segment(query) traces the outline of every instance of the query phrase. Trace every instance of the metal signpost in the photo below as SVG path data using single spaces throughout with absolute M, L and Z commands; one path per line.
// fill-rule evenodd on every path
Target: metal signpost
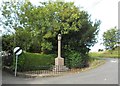
M 15 77 L 17 73 L 17 67 L 18 55 L 20 55 L 22 53 L 22 49 L 19 47 L 15 47 L 14 50 L 14 52 L 16 56 L 16 60 L 15 73 Z

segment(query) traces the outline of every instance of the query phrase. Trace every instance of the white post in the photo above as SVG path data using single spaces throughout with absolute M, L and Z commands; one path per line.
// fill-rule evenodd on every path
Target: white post
M 17 65 L 18 55 L 16 55 L 16 61 L 15 72 L 15 77 L 17 73 Z

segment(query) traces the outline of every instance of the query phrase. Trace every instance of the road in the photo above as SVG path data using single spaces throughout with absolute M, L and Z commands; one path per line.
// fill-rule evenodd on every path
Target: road
M 4 72 L 3 75 L 3 79 L 2 83 L 5 84 L 118 84 L 118 59 L 108 59 L 110 58 L 106 59 L 106 63 L 104 65 L 100 66 L 97 68 L 84 72 L 73 74 L 68 74 L 63 76 L 55 77 L 46 77 L 42 78 L 40 77 L 34 78 L 23 78 L 15 77 L 12 75 L 8 74 Z

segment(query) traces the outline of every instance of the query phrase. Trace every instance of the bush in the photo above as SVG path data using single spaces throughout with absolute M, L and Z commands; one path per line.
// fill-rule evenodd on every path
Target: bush
M 65 56 L 66 56 L 65 61 L 66 66 L 68 66 L 70 68 L 80 68 L 88 66 L 88 61 L 89 59 L 87 55 L 83 55 L 80 53 L 76 51 L 72 50 L 73 51 L 67 52 Z
M 8 56 L 3 56 L 2 59 L 2 66 L 11 66 L 13 62 L 13 56 L 11 55 L 6 55 Z
M 53 64 L 54 66 L 54 57 L 55 59 L 56 55 L 52 54 L 47 55 L 45 54 L 31 53 L 25 52 L 27 53 L 23 53 L 19 56 L 18 61 L 18 71 L 23 71 L 34 70 L 47 69 L 45 70 L 49 69 Z M 14 60 L 13 69 L 14 69 L 15 62 L 15 58 Z

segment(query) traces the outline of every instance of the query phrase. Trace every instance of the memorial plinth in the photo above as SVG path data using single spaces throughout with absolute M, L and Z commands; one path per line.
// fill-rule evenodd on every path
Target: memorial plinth
M 61 65 L 59 66 L 64 66 L 64 58 L 57 58 L 59 57 L 55 58 L 55 65 L 59 65 L 57 66 Z

